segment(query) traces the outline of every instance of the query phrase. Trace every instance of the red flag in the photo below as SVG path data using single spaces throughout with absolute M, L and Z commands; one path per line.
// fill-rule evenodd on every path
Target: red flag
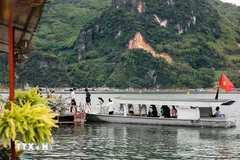
M 226 93 L 228 93 L 233 87 L 234 89 L 234 86 L 228 78 L 223 74 L 222 74 L 219 82 L 219 86 L 221 86 L 224 90 L 225 88 Z

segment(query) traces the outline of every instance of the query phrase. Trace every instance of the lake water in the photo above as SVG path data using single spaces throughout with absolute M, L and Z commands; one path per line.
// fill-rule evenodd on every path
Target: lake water
M 53 131 L 54 142 L 52 150 L 48 151 L 30 151 L 26 152 L 24 157 L 33 159 L 60 160 L 101 159 L 130 159 L 171 160 L 175 159 L 190 160 L 205 160 L 240 159 L 240 126 L 238 123 L 236 128 L 225 129 L 215 128 L 202 128 L 180 127 L 157 126 L 147 125 L 139 125 L 104 123 L 95 123 L 85 122 L 87 123 L 71 126 L 61 126 Z M 156 94 L 106 94 L 92 93 L 92 104 L 94 111 L 98 111 L 98 102 L 97 97 L 101 96 L 106 102 L 108 98 L 112 98 L 118 95 L 125 96 L 143 97 L 182 98 L 214 98 L 216 94 L 209 94 L 205 93 L 201 94 L 194 94 L 186 95 L 186 93 Z M 221 107 L 222 113 L 229 117 L 236 117 L 239 121 L 240 113 L 240 102 L 239 98 L 240 94 L 228 94 L 220 93 L 219 99 L 232 99 L 236 101 L 233 105 L 229 106 Z M 85 99 L 85 94 L 77 94 L 76 97 L 78 104 L 80 100 L 83 104 Z

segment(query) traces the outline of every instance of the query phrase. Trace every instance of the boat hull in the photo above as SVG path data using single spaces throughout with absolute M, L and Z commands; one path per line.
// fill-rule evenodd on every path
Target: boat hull
M 236 125 L 237 121 L 232 119 L 228 119 L 224 117 L 218 118 L 203 118 L 196 120 L 188 120 L 172 118 L 168 118 L 150 117 L 130 116 L 114 115 L 92 114 L 88 114 L 87 112 L 86 117 L 86 121 L 89 122 L 101 122 L 116 123 L 135 124 L 154 125 L 176 126 L 196 127 L 204 127 L 223 128 L 229 128 L 236 127 Z

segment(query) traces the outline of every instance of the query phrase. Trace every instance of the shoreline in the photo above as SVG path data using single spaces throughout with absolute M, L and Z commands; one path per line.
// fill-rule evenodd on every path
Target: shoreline
M 124 94 L 159 94 L 163 94 L 167 93 L 168 94 L 174 93 L 175 94 L 179 93 L 180 94 L 186 93 L 193 94 L 214 94 L 218 91 L 212 89 L 204 90 L 200 90 L 200 91 L 193 89 L 188 89 L 190 90 L 184 89 L 186 90 L 175 89 L 177 90 L 171 89 L 165 89 L 161 90 L 136 90 L 132 91 L 124 90 L 94 90 L 89 92 L 92 94 L 100 94 L 98 93 L 105 94 L 117 93 Z M 219 93 L 223 94 L 239 94 L 240 92 L 239 90 L 234 90 L 227 93 L 223 90 L 220 90 Z M 69 91 L 63 91 L 55 90 L 55 93 L 58 94 L 69 94 Z M 0 94 L 6 94 L 10 92 L 6 90 L 4 90 L 4 91 L 0 90 Z M 76 94 L 85 94 L 85 91 L 76 91 Z M 46 94 L 46 92 L 44 91 L 41 93 Z

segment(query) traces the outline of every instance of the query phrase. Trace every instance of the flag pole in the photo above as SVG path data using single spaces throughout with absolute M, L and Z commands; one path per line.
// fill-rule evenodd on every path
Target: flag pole
M 219 87 L 218 85 L 217 91 L 215 97 L 215 99 L 218 99 L 219 91 Z

